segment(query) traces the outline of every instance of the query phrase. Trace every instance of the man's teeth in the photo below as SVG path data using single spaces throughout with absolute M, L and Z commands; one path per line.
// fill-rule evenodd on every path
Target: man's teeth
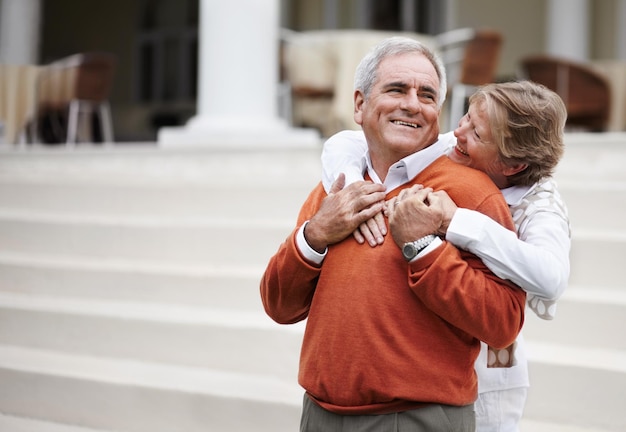
M 399 125 L 409 126 L 410 127 L 417 128 L 418 126 L 417 124 L 405 122 L 403 121 L 395 121 L 392 123 Z

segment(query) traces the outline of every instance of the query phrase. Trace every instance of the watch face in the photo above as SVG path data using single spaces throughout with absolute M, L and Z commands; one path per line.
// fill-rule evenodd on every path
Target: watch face
M 415 257 L 416 255 L 416 249 L 413 243 L 408 243 L 403 246 L 403 254 L 406 259 L 411 259 Z

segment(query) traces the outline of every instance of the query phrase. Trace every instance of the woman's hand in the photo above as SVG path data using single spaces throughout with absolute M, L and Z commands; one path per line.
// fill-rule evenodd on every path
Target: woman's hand
M 387 233 L 387 227 L 383 211 L 381 211 L 372 218 L 361 224 L 352 234 L 358 243 L 362 244 L 366 242 L 372 247 L 382 244 L 384 240 L 384 237 Z

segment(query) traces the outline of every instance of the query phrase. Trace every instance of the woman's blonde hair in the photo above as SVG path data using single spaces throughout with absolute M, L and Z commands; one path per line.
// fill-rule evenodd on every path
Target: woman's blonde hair
M 527 168 L 508 177 L 509 185 L 531 185 L 544 177 L 552 175 L 564 152 L 563 134 L 567 113 L 564 103 L 558 95 L 544 86 L 530 81 L 488 84 L 481 87 L 469 99 L 470 103 L 485 103 L 493 140 L 497 146 L 501 161 L 506 165 L 527 164 Z

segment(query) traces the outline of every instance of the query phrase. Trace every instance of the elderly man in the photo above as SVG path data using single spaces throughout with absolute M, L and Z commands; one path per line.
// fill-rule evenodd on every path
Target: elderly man
M 476 256 L 459 250 L 435 235 L 438 227 L 424 225 L 411 216 L 414 200 L 424 194 L 400 194 L 404 190 L 422 183 L 446 191 L 459 206 L 476 210 L 513 229 L 509 210 L 500 192 L 484 173 L 451 162 L 440 149 L 438 120 L 446 89 L 445 71 L 439 59 L 419 42 L 404 38 L 391 38 L 376 46 L 361 62 L 355 75 L 355 121 L 362 126 L 368 145 L 366 181 L 356 182 L 344 188 L 341 176 L 327 195 L 321 184 L 313 190 L 300 211 L 296 228 L 271 259 L 261 282 L 261 296 L 267 314 L 279 323 L 293 323 L 307 319 L 300 361 L 299 381 L 305 390 L 301 431 L 380 431 L 385 430 L 474 431 L 473 403 L 477 395 L 477 381 L 473 366 L 482 341 L 500 349 L 512 344 L 523 324 L 525 292 L 495 277 Z M 360 224 L 379 212 L 387 199 L 402 196 L 388 223 L 394 240 L 373 248 L 361 247 L 351 234 Z

